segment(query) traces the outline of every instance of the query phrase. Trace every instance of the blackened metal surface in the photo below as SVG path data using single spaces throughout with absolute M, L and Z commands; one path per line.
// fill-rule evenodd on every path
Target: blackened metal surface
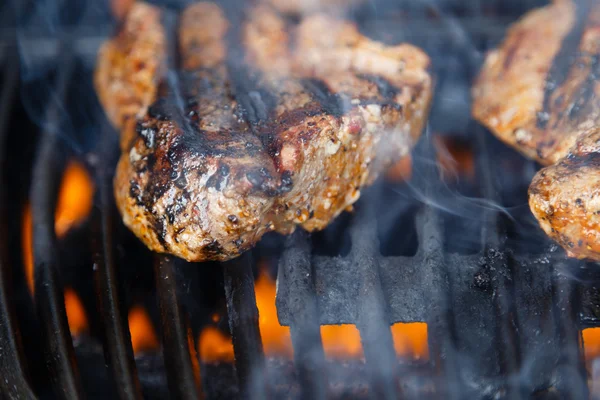
M 177 277 L 175 271 L 175 257 L 164 255 L 156 255 L 155 270 L 157 294 L 159 304 L 162 329 L 163 356 L 165 361 L 166 371 L 171 399 L 196 399 L 200 398 L 199 385 L 199 376 L 195 376 L 188 341 L 188 325 L 185 313 L 182 309 L 177 297 Z
M 113 235 L 115 231 L 113 225 L 114 206 L 112 184 L 112 178 L 116 161 L 115 157 L 108 156 L 116 153 L 117 139 L 116 133 L 107 130 L 104 136 L 102 153 L 108 157 L 99 161 L 96 178 L 99 206 L 94 212 L 94 219 L 96 230 L 93 235 L 94 247 L 94 274 L 97 296 L 98 309 L 102 318 L 105 359 L 110 370 L 120 399 L 140 399 L 142 395 L 133 354 L 127 316 L 119 296 L 119 285 L 115 261 Z
M 70 333 L 66 315 L 62 286 L 58 272 L 58 256 L 56 235 L 54 229 L 54 216 L 60 179 L 64 166 L 65 149 L 61 145 L 56 133 L 46 132 L 42 137 L 38 156 L 33 171 L 33 181 L 37 183 L 32 186 L 30 195 L 31 201 L 33 224 L 34 270 L 35 290 L 35 302 L 39 319 L 44 330 L 45 359 L 57 398 L 76 399 L 82 396 L 82 391 Z M 57 80 L 57 93 L 61 96 L 65 89 L 73 67 L 72 55 L 68 54 L 63 58 L 65 64 Z M 51 106 L 46 112 L 46 121 L 56 121 L 59 110 Z
M 278 275 L 286 275 L 288 281 L 292 280 L 296 284 L 286 288 L 288 292 L 286 296 L 293 309 L 291 313 L 293 320 L 290 324 L 291 337 L 294 350 L 295 365 L 299 376 L 301 390 L 304 397 L 317 400 L 326 398 L 327 392 L 327 378 L 325 372 L 325 358 L 319 323 L 319 318 L 313 278 L 313 272 L 311 266 L 311 249 L 307 233 L 298 229 L 287 241 L 286 249 L 280 261 Z M 281 300 L 281 295 L 276 298 Z
M 360 332 L 363 349 L 370 378 L 370 393 L 372 399 L 395 399 L 399 396 L 395 381 L 396 377 L 396 358 L 389 324 L 388 309 L 386 298 L 383 292 L 378 259 L 378 243 L 376 239 L 375 217 L 373 205 L 359 211 L 351 228 L 352 249 L 349 256 L 352 264 L 356 266 L 358 283 L 357 313 L 353 318 Z
M 11 268 L 8 253 L 8 229 L 6 204 L 8 195 L 4 179 L 5 174 L 3 172 L 7 170 L 6 156 L 4 152 L 0 151 L 0 350 L 0 375 L 5 379 L 0 379 L 0 393 L 7 398 L 35 399 L 34 395 L 30 386 L 27 381 L 26 368 L 18 325 L 15 319 Z M 18 76 L 17 65 L 13 63 L 9 63 L 7 75 L 3 81 L 3 85 L 0 95 L 0 104 L 4 105 L 0 110 L 0 149 L 6 147 L 8 130 L 8 118 L 13 104 Z
M 245 399 L 249 397 L 258 399 L 266 397 L 264 375 L 264 352 L 258 322 L 258 314 L 254 286 L 254 277 L 250 257 L 247 253 L 238 258 L 221 264 L 223 269 L 225 291 L 230 328 L 233 342 L 236 365 L 236 369 L 241 396 Z

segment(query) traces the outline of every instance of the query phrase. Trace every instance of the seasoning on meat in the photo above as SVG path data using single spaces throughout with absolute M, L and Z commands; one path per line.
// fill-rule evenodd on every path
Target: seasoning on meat
M 597 198 L 600 187 L 600 137 L 599 133 L 600 111 L 600 8 L 595 1 L 557 1 L 550 5 L 531 12 L 511 28 L 502 46 L 489 54 L 473 90 L 474 101 L 473 115 L 502 140 L 547 167 L 538 173 L 530 186 L 529 199 L 530 208 L 545 232 L 567 250 L 570 256 L 600 260 L 600 234 L 597 214 L 600 210 Z
M 191 261 L 228 260 L 249 249 L 267 232 L 291 233 L 298 225 L 310 231 L 325 228 L 329 222 L 359 198 L 361 188 L 373 181 L 385 166 L 407 154 L 418 138 L 426 119 L 432 91 L 428 57 L 417 48 L 407 45 L 387 47 L 363 37 L 353 24 L 320 15 L 311 16 L 296 23 L 285 19 L 267 5 L 255 6 L 243 14 L 226 17 L 220 7 L 212 3 L 195 3 L 180 15 L 178 36 L 181 71 L 167 73 L 156 87 L 157 98 L 145 111 L 140 103 L 135 139 L 124 148 L 115 179 L 115 196 L 125 224 L 152 250 L 171 253 Z M 110 99 L 104 97 L 103 104 L 110 111 Z M 111 41 L 131 40 L 119 35 Z M 154 29 L 165 30 L 158 22 Z

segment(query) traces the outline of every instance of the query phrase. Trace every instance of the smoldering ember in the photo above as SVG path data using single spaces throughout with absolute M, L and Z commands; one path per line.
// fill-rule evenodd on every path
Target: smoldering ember
M 16 1 L 0 4 L 0 180 L 0 397 L 10 399 L 149 398 L 264 399 L 518 399 L 595 398 L 600 396 L 600 271 L 593 260 L 595 248 L 594 158 L 597 4 L 589 0 L 491 0 L 224 0 L 201 2 L 174 0 Z

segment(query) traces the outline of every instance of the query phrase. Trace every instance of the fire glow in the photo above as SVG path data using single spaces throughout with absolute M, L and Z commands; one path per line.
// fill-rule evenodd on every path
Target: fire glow
M 62 238 L 72 227 L 81 223 L 89 214 L 91 210 L 93 201 L 94 187 L 91 178 L 85 169 L 80 163 L 72 161 L 67 166 L 61 182 L 55 214 L 55 231 L 58 238 Z M 22 230 L 23 258 L 27 283 L 31 294 L 34 294 L 34 268 L 33 249 L 32 216 L 30 204 L 27 206 L 24 212 Z
M 589 328 L 583 330 L 582 333 L 583 342 L 585 358 L 588 362 L 600 356 L 600 328 Z
M 156 350 L 159 346 L 158 339 L 150 318 L 145 309 L 140 306 L 133 306 L 129 312 L 128 316 L 128 320 L 132 346 L 134 353 L 135 354 L 146 351 Z
M 88 331 L 88 322 L 84 307 L 82 302 L 74 290 L 70 288 L 66 288 L 64 292 L 64 297 L 66 313 L 69 327 L 72 336 L 77 336 Z
M 289 327 L 284 327 L 279 324 L 275 302 L 276 294 L 276 285 L 274 281 L 264 270 L 255 283 L 257 305 L 259 312 L 259 324 L 265 355 L 292 359 L 293 351 Z M 324 350 L 327 357 L 337 359 L 361 358 L 363 354 L 359 330 L 353 325 L 321 326 L 321 333 Z M 423 323 L 398 323 L 391 327 L 395 350 L 398 356 L 416 359 L 422 359 L 428 357 L 427 338 L 427 325 Z M 234 358 L 232 339 L 213 326 L 208 326 L 201 332 L 198 340 L 200 356 L 204 362 L 231 362 Z

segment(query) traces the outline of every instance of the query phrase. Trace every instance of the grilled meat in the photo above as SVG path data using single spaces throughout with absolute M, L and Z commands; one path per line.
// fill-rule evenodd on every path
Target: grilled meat
M 567 250 L 569 256 L 599 260 L 600 256 L 600 129 L 595 128 L 582 135 L 568 156 L 564 158 L 557 163 L 542 170 L 536 175 L 529 189 L 529 201 L 530 207 L 545 232 Z
M 593 1 L 560 1 L 530 13 L 511 28 L 502 46 L 489 54 L 473 91 L 474 100 L 473 115 L 504 141 L 547 167 L 539 172 L 530 186 L 529 201 L 531 209 L 544 231 L 564 247 L 571 256 L 600 260 L 600 240 L 597 219 L 598 165 L 600 111 L 600 7 Z
M 330 221 L 358 199 L 362 187 L 372 182 L 384 166 L 408 153 L 422 130 L 430 100 L 432 83 L 428 72 L 429 58 L 413 46 L 386 47 L 362 37 L 352 24 L 315 15 L 294 26 L 266 5 L 256 6 L 234 21 L 228 21 L 219 7 L 211 3 L 196 3 L 181 14 L 179 26 L 180 62 L 183 71 L 169 73 L 156 88 L 157 98 L 136 124 L 137 136 L 126 148 L 119 162 L 115 179 L 115 196 L 125 224 L 152 250 L 171 253 L 190 261 L 227 260 L 250 248 L 268 231 L 290 233 L 299 225 L 308 230 L 322 230 Z M 327 40 L 320 38 L 323 31 L 328 31 Z M 165 30 L 158 23 L 155 30 Z
M 144 116 L 148 106 L 155 100 L 158 83 L 165 71 L 166 53 L 166 41 L 165 32 L 160 22 L 161 14 L 159 9 L 143 2 L 137 2 L 131 6 L 123 25 L 115 38 L 106 42 L 101 48 L 99 52 L 94 84 L 101 103 L 108 117 L 114 125 L 122 131 L 121 138 L 122 148 L 126 148 L 135 136 L 135 129 L 136 119 Z

